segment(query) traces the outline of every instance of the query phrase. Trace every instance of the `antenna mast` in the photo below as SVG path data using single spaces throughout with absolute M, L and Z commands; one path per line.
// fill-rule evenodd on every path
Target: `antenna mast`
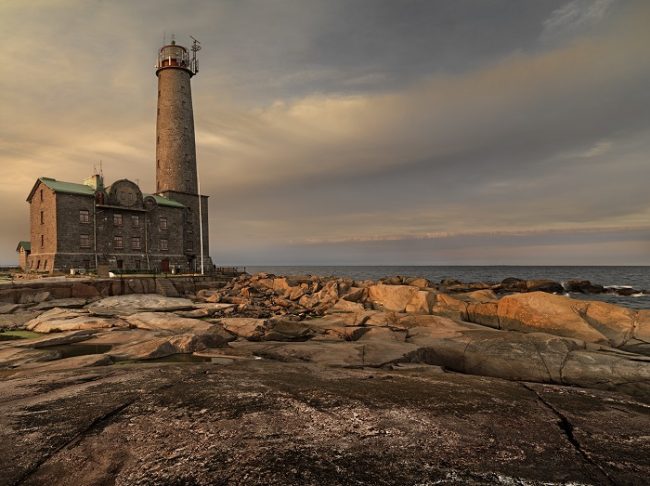
M 198 60 L 196 55 L 197 53 L 201 48 L 200 42 L 197 39 L 190 35 L 190 37 L 193 41 L 191 49 L 192 51 L 191 70 L 193 74 L 197 74 L 199 70 Z

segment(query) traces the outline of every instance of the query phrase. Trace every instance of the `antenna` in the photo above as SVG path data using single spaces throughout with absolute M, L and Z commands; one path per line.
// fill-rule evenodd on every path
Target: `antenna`
M 197 39 L 190 35 L 190 37 L 193 41 L 191 49 L 193 54 L 192 55 L 192 63 L 191 65 L 192 69 L 191 69 L 194 74 L 198 73 L 199 69 L 197 56 L 196 54 L 201 48 L 200 42 Z

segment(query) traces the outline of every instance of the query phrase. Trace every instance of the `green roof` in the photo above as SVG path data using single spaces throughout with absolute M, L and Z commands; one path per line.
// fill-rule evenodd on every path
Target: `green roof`
M 178 202 L 171 199 L 166 198 L 162 196 L 152 194 L 149 196 L 151 196 L 155 199 L 157 204 L 163 206 L 182 208 L 186 207 L 182 204 Z M 145 197 L 149 195 L 144 195 Z
M 31 251 L 31 242 L 29 241 L 20 241 L 16 249 L 16 251 L 18 251 L 22 248 L 26 251 Z
M 83 184 L 66 182 L 58 181 L 54 179 L 46 177 L 40 177 L 39 180 L 49 188 L 56 192 L 80 195 L 91 197 L 93 197 L 96 190 L 89 186 Z

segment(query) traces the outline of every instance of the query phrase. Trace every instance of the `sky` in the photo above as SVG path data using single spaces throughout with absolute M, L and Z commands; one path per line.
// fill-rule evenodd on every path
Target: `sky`
M 0 216 L 0 262 L 15 263 L 17 241 L 29 238 L 27 195 L 39 175 L 79 183 L 101 163 L 107 183 L 126 177 L 139 183 L 144 192 L 153 192 L 155 182 L 156 53 L 166 39 L 189 46 L 190 34 L 201 41 L 200 72 L 191 82 L 202 193 L 210 196 L 210 254 L 217 265 L 650 265 L 650 3 L 646 0 L 150 0 L 3 0 L 0 5 L 4 60 L 0 78 Z

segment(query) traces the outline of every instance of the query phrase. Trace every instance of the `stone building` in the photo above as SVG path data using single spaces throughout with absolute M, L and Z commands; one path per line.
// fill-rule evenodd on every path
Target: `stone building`
M 156 270 L 166 272 L 174 268 L 183 272 L 197 272 L 214 268 L 209 253 L 207 196 L 199 195 L 190 80 L 198 71 L 196 53 L 200 48 L 195 40 L 191 58 L 187 50 L 173 42 L 160 48 L 156 70 L 158 81 L 158 100 L 156 146 L 156 193 L 144 194 L 137 184 L 123 178 L 106 187 L 101 174 L 95 174 L 81 183 L 65 182 L 42 176 L 35 183 L 27 199 L 30 205 L 31 253 L 25 256 L 25 270 L 42 272 L 67 271 L 72 268 L 96 269 L 101 264 L 115 270 Z

